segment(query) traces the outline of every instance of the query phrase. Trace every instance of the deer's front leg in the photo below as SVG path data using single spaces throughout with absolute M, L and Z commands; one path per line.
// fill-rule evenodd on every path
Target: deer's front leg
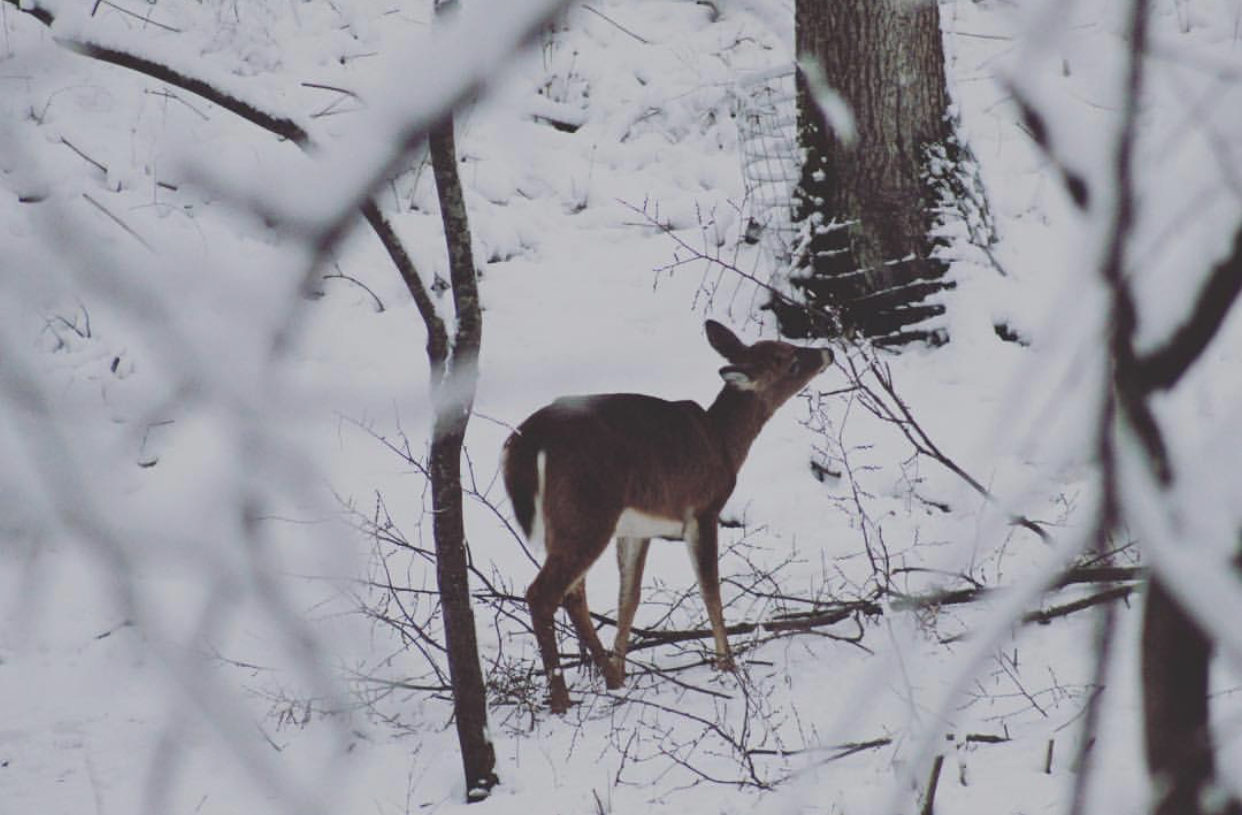
M 711 625 L 715 643 L 717 669 L 731 671 L 735 669 L 726 633 L 720 593 L 717 538 L 718 514 L 712 513 L 699 516 L 686 524 L 685 538 L 692 559 L 701 593 Z

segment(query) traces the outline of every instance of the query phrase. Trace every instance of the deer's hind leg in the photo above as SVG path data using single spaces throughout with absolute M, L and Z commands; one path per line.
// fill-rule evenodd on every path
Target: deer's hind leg
M 615 675 L 615 670 L 592 622 L 587 602 L 585 576 L 567 592 L 563 603 L 571 619 L 580 641 L 586 648 L 591 658 L 604 676 L 607 688 L 619 687 L 618 679 Z
M 569 696 L 561 668 L 554 626 L 554 616 L 557 608 L 564 604 L 579 635 L 598 664 L 606 661 L 606 656 L 592 625 L 586 607 L 585 589 L 582 584 L 587 570 L 607 545 L 616 521 L 615 517 L 604 522 L 576 524 L 573 529 L 557 524 L 547 524 L 545 541 L 547 554 L 544 564 L 526 593 L 534 631 L 549 684 L 549 704 L 552 711 L 559 714 L 568 711 Z
M 569 705 L 569 694 L 561 671 L 554 625 L 554 615 L 566 590 L 578 577 L 550 555 L 525 594 L 532 619 L 532 625 L 541 656 L 549 687 L 549 705 L 553 713 L 561 714 L 567 712 Z

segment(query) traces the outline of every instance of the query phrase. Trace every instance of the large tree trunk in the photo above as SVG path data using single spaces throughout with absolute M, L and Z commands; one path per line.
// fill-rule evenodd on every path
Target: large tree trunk
M 944 173 L 943 160 L 934 167 L 931 157 L 953 158 L 939 12 L 936 3 L 917 0 L 796 0 L 796 45 L 800 62 L 814 61 L 822 68 L 824 81 L 850 105 L 858 139 L 851 145 L 841 143 L 812 100 L 805 74 L 799 69 L 799 134 L 806 155 L 794 218 L 810 225 L 809 241 L 791 280 L 810 305 L 837 313 L 843 327 L 892 345 L 915 339 L 944 339 L 936 330 L 913 325 L 943 312 L 943 305 L 920 302 L 943 287 L 944 262 L 931 256 L 938 195 L 933 176 Z M 808 310 L 774 302 L 783 333 L 796 336 L 831 333 L 836 327 L 812 319 Z
M 463 515 L 460 465 L 465 432 L 472 408 L 477 382 L 477 362 L 481 339 L 482 321 L 468 222 L 456 162 L 452 116 L 432 130 L 428 140 L 445 232 L 457 321 L 451 356 L 437 369 L 436 359 L 432 359 L 433 395 L 435 414 L 429 466 L 432 490 L 438 587 L 442 605 L 457 732 L 463 760 L 468 801 L 484 800 L 498 781 L 495 771 L 495 751 L 488 735 L 485 684 L 479 660 L 475 627 L 469 591 L 467 552 Z

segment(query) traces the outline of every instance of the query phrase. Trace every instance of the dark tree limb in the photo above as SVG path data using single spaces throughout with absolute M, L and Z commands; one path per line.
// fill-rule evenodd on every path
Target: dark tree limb
M 56 41 L 63 47 L 76 53 L 134 71 L 190 92 L 305 150 L 313 149 L 313 142 L 307 130 L 291 118 L 274 114 L 202 79 L 182 73 L 156 61 L 131 52 L 74 39 L 58 37 Z M 428 329 L 428 355 L 433 361 L 433 377 L 436 364 L 447 358 L 447 335 L 425 286 L 400 239 L 372 198 L 360 204 L 361 213 L 380 241 L 409 290 Z M 51 27 L 56 19 L 53 12 L 37 4 L 24 6 L 17 0 L 0 0 Z
M 1213 268 L 1200 291 L 1190 315 L 1163 346 L 1136 360 L 1138 386 L 1144 393 L 1169 389 L 1175 386 L 1213 340 L 1242 291 L 1242 224 L 1235 234 L 1231 255 Z
M 1127 497 L 1122 494 L 1115 437 L 1117 426 L 1129 430 L 1141 446 L 1160 501 L 1169 500 L 1175 477 L 1167 442 L 1148 398 L 1154 390 L 1172 388 L 1212 341 L 1242 287 L 1242 231 L 1237 235 L 1231 257 L 1211 272 L 1189 317 L 1162 348 L 1143 358 L 1135 350 L 1139 313 L 1128 277 L 1128 249 L 1135 220 L 1136 200 L 1134 158 L 1151 8 L 1150 0 L 1131 0 L 1127 33 L 1129 41 L 1120 128 L 1113 159 L 1113 179 L 1116 190 L 1112 224 L 1100 273 L 1111 297 L 1109 346 L 1113 379 L 1102 413 L 1098 445 L 1103 485 L 1099 524 L 1104 534 L 1124 524 Z M 1209 734 L 1208 684 L 1212 641 L 1179 603 L 1176 595 L 1157 572 L 1149 582 L 1143 620 L 1142 645 L 1143 696 L 1146 760 L 1152 780 L 1156 815 L 1198 815 L 1219 809 L 1237 811 L 1236 800 L 1211 801 L 1216 772 Z M 1083 751 L 1084 763 L 1075 787 L 1073 813 L 1084 811 L 1090 754 Z M 1083 729 L 1092 734 L 1098 717 L 1098 704 L 1089 705 Z M 1107 664 L 1102 656 L 1098 670 L 1102 672 Z
M 56 36 L 55 41 L 64 48 L 87 57 L 128 69 L 195 94 L 266 130 L 304 147 L 310 143 L 308 132 L 290 118 L 278 116 L 221 89 L 200 78 L 185 74 L 155 60 L 127 51 L 80 39 Z M 52 29 L 55 20 L 55 13 L 35 0 L 0 0 Z
M 930 773 L 924 800 L 920 810 L 920 815 L 934 815 L 934 804 L 940 776 L 944 762 L 944 754 L 939 754 L 935 757 Z
M 82 40 L 57 37 L 56 41 L 67 49 L 93 59 L 129 69 L 190 92 L 209 100 L 244 119 L 304 148 L 311 142 L 307 132 L 292 119 L 275 115 L 236 96 L 223 91 L 202 79 L 182 73 L 164 64 L 134 53 Z M 15 5 L 15 0 L 2 0 Z M 50 18 L 46 24 L 53 24 Z
M 1128 598 L 1137 588 L 1132 585 L 1114 587 L 1075 601 L 1051 607 L 1040 611 L 1027 613 L 1022 619 L 1024 623 L 1046 624 L 1057 618 L 1107 603 Z
M 1138 568 L 1110 567 L 1097 569 L 1070 569 L 1051 585 L 1055 589 L 1073 585 L 1096 584 L 1105 587 L 1085 597 L 1024 614 L 1020 621 L 1025 624 L 1044 624 L 1086 609 L 1126 599 L 1136 590 L 1136 582 L 1146 577 L 1146 571 Z M 881 617 L 886 610 L 878 600 L 865 599 L 823 605 L 810 611 L 781 614 L 766 620 L 738 623 L 725 627 L 728 636 L 742 636 L 758 632 L 784 635 L 809 632 L 841 623 L 852 618 Z M 964 589 L 918 595 L 894 596 L 888 607 L 895 611 L 924 611 L 955 605 L 963 605 L 986 600 L 996 592 L 995 588 L 971 587 Z M 634 639 L 630 652 L 690 641 L 709 639 L 712 635 L 711 629 L 656 629 L 635 627 L 632 631 Z M 592 611 L 592 618 L 602 624 L 615 626 L 615 619 Z
M 128 51 L 74 38 L 57 37 L 57 43 L 68 50 L 139 73 L 190 92 L 231 112 L 245 120 L 306 150 L 314 147 L 309 132 L 292 118 L 278 115 L 202 79 L 176 70 L 153 59 Z M 373 199 L 368 197 L 358 203 L 361 213 L 380 241 L 410 292 L 428 330 L 427 351 L 432 364 L 432 380 L 437 382 L 448 356 L 448 338 L 426 287 L 398 236 Z M 50 28 L 55 23 L 55 12 L 37 1 L 0 0 Z M 427 128 L 406 132 L 389 165 L 397 168 L 402 157 L 422 143 L 427 134 Z M 345 220 L 328 227 L 314 242 L 321 256 L 342 237 L 351 224 Z M 475 82 L 462 89 L 453 103 L 466 98 L 478 88 Z
M 411 295 L 427 330 L 426 352 L 431 366 L 431 377 L 433 384 L 439 380 L 449 353 L 447 332 L 443 320 L 438 313 L 425 285 L 406 249 L 391 224 L 372 198 L 362 205 L 362 214 L 385 249 Z
M 1112 179 L 1115 191 L 1109 229 L 1099 273 L 1109 293 L 1108 353 L 1113 366 L 1111 388 L 1106 391 L 1097 429 L 1096 455 L 1101 465 L 1102 495 L 1096 523 L 1096 547 L 1101 547 L 1106 536 L 1124 523 L 1124 501 L 1121 489 L 1115 435 L 1117 426 L 1129 426 L 1145 452 L 1148 466 L 1162 487 L 1170 486 L 1173 477 L 1163 436 L 1142 391 L 1136 387 L 1137 373 L 1134 345 L 1138 322 L 1138 308 L 1127 277 L 1128 248 L 1135 219 L 1135 184 L 1133 163 L 1147 39 L 1149 0 L 1131 0 L 1128 18 L 1128 46 L 1119 130 L 1113 152 Z M 1097 694 L 1088 702 L 1082 724 L 1084 735 L 1077 759 L 1080 770 L 1074 782 L 1070 813 L 1076 815 L 1085 812 L 1095 763 L 1092 747 L 1100 716 L 1101 701 Z M 1106 605 L 1099 619 L 1095 641 L 1095 686 L 1105 688 L 1115 627 L 1111 609 Z

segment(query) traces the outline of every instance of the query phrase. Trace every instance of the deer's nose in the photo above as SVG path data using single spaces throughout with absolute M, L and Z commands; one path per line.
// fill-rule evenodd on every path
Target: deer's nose
M 822 359 L 822 367 L 825 368 L 833 364 L 835 357 L 833 351 L 827 348 L 821 348 L 820 352 Z

